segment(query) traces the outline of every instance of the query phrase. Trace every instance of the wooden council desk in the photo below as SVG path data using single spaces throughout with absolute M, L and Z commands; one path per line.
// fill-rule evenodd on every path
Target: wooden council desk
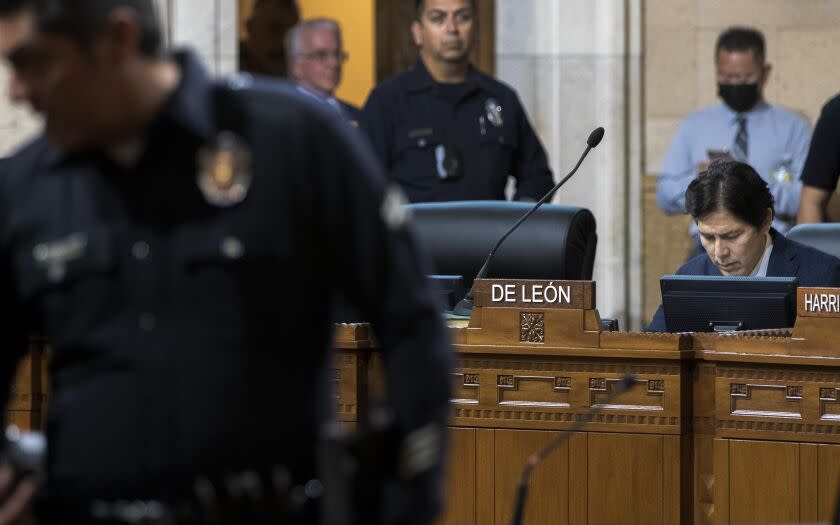
M 525 516 L 526 524 L 728 524 L 828 522 L 833 514 L 840 478 L 840 313 L 804 311 L 805 294 L 840 294 L 840 290 L 808 289 L 799 290 L 799 315 L 794 330 L 732 335 L 698 334 L 656 334 L 601 332 L 593 282 L 480 281 L 475 294 L 476 306 L 469 323 L 456 323 L 450 328 L 457 355 L 453 392 L 447 488 L 448 505 L 442 524 L 500 525 L 509 523 L 515 488 L 527 456 L 594 410 L 591 420 L 533 471 Z M 350 423 L 363 413 L 368 399 L 382 395 L 381 366 L 369 325 L 337 326 L 335 384 L 338 419 Z M 39 427 L 45 399 L 41 343 L 34 342 L 33 356 L 22 365 L 9 408 L 12 420 L 25 427 Z M 493 285 L 531 286 L 568 286 L 569 301 L 534 303 L 534 296 L 515 295 L 495 302 Z M 627 372 L 635 376 L 635 386 L 606 403 L 609 393 Z
M 516 484 L 528 456 L 595 408 L 593 419 L 533 471 L 525 516 L 527 524 L 747 524 L 830 522 L 838 494 L 840 469 L 840 314 L 805 312 L 802 305 L 805 293 L 840 293 L 836 290 L 799 289 L 800 314 L 794 330 L 733 335 L 600 332 L 593 283 L 570 283 L 572 300 L 567 305 L 524 303 L 521 296 L 508 303 L 492 302 L 491 284 L 532 285 L 532 283 L 484 281 L 477 288 L 472 318 L 451 328 L 457 359 L 453 388 L 447 510 L 440 524 L 506 525 L 510 521 Z M 338 366 L 335 373 L 340 418 L 351 422 L 380 373 L 380 364 L 365 350 L 374 347 L 367 325 L 342 325 L 337 330 Z M 635 376 L 637 385 L 605 405 L 609 392 L 627 372 Z

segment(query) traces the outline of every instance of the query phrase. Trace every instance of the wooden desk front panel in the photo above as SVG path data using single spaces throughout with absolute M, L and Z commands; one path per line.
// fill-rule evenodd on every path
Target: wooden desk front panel
M 528 455 L 581 419 L 592 406 L 599 406 L 624 373 L 635 374 L 638 384 L 611 402 L 533 473 L 526 523 L 592 524 L 609 523 L 691 523 L 708 524 L 827 521 L 833 515 L 840 477 L 840 367 L 789 363 L 765 352 L 750 362 L 751 356 L 718 358 L 701 350 L 691 359 L 673 359 L 631 354 L 650 342 L 640 335 L 638 344 L 622 351 L 585 348 L 552 350 L 495 348 L 493 355 L 474 348 L 460 354 L 454 381 L 447 513 L 441 524 L 506 524 L 510 517 L 516 483 Z M 370 339 L 358 336 L 359 327 L 346 327 L 355 338 L 339 346 L 333 377 L 339 419 L 350 424 L 364 411 L 367 398 L 380 396 L 381 363 L 369 353 Z M 7 414 L 22 427 L 39 428 L 48 393 L 42 357 L 34 355 L 22 365 Z M 760 338 L 744 344 L 761 345 Z
M 10 386 L 9 401 L 6 407 L 6 424 L 14 424 L 22 430 L 42 430 L 45 426 L 45 420 L 47 399 L 49 395 L 49 384 L 47 376 L 49 351 L 45 342 L 39 338 L 31 338 L 29 345 L 29 353 L 21 359 L 12 383 Z
M 367 393 L 370 352 L 364 351 L 340 350 L 334 357 L 334 366 L 331 370 L 331 380 L 336 410 L 336 419 L 341 422 L 355 422 L 366 407 L 368 397 Z
M 681 502 L 682 476 L 690 473 L 681 472 L 689 442 L 681 436 L 607 433 L 575 433 L 532 472 L 524 522 L 529 525 L 555 524 L 564 525 L 638 524 L 643 525 L 687 523 L 680 514 L 690 512 L 690 506 Z M 552 431 L 452 428 L 447 478 L 447 509 L 439 524 L 444 525 L 506 525 L 510 521 L 517 485 L 528 456 L 561 433 Z
M 714 446 L 716 486 L 715 490 L 716 512 L 716 523 L 722 525 L 780 523 L 829 523 L 833 518 L 840 485 L 840 446 L 836 445 L 774 441 L 715 439 Z
M 680 435 L 683 431 L 683 392 L 690 381 L 686 367 L 678 362 L 617 359 L 593 359 L 553 356 L 463 355 L 458 358 L 453 387 L 452 426 L 547 430 L 566 430 L 576 423 L 586 419 L 589 410 L 598 410 L 584 426 L 583 430 Z M 607 399 L 626 373 L 636 376 L 636 385 L 607 403 Z
M 801 442 L 840 443 L 840 371 L 832 368 L 763 366 L 750 364 L 732 365 L 717 363 L 716 368 L 715 393 L 715 418 L 718 431 L 718 437 L 772 439 Z
M 713 409 L 714 437 L 711 449 L 699 450 L 698 456 L 712 454 L 712 460 L 697 457 L 698 480 L 713 479 L 713 512 L 694 522 L 722 525 L 776 523 L 827 523 L 832 519 L 840 485 L 840 410 L 837 393 L 840 389 L 840 374 L 834 368 L 820 367 L 763 365 L 748 363 L 716 363 L 710 366 L 714 373 L 704 375 L 700 382 L 704 388 L 714 391 Z M 696 444 L 707 438 L 698 427 L 695 436 Z

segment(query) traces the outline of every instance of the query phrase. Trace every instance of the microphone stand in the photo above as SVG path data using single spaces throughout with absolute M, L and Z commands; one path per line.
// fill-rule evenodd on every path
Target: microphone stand
M 514 231 L 538 209 L 556 193 L 576 172 L 590 151 L 592 149 L 598 145 L 603 137 L 604 129 L 599 127 L 591 133 L 587 141 L 587 147 L 572 170 L 551 189 L 502 236 L 490 252 L 481 268 L 477 274 L 469 291 L 463 299 L 457 304 L 453 310 L 453 314 L 460 316 L 470 316 L 472 311 L 474 302 L 473 297 L 475 285 L 475 280 L 486 277 L 489 267 L 490 262 L 498 249 L 505 240 Z

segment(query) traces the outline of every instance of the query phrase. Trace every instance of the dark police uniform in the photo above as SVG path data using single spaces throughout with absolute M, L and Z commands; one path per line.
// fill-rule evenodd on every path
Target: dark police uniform
M 517 178 L 516 198 L 539 200 L 554 184 L 544 149 L 535 134 L 516 94 L 511 88 L 471 67 L 465 83 L 453 85 L 435 83 L 421 59 L 412 68 L 380 83 L 370 95 L 363 110 L 362 126 L 369 135 L 375 150 L 385 165 L 388 176 L 402 186 L 412 202 L 487 199 L 503 199 L 508 176 Z M 455 164 L 448 173 L 446 163 Z
M 401 211 L 399 193 L 388 189 L 365 140 L 334 113 L 300 96 L 293 87 L 242 77 L 223 85 L 212 82 L 191 53 L 181 53 L 182 82 L 146 132 L 144 151 L 134 166 L 120 166 L 98 151 L 61 156 L 40 138 L 3 163 L 0 175 L 0 242 L 4 347 L 2 369 L 7 386 L 30 329 L 45 334 L 54 347 L 48 427 L 48 484 L 50 496 L 62 500 L 176 498 L 201 474 L 213 474 L 284 464 L 298 481 L 313 478 L 319 428 L 332 414 L 329 297 L 340 289 L 371 322 L 383 348 L 397 428 L 404 433 L 432 424 L 443 427 L 448 409 L 450 356 L 443 324 L 424 282 L 423 265 Z M 251 157 L 244 174 L 251 183 L 241 202 L 222 202 L 200 189 L 201 151 L 211 153 L 221 130 L 234 131 Z
M 824 105 L 814 131 L 810 147 L 801 178 L 803 184 L 832 192 L 836 189 L 838 180 L 840 176 L 840 94 L 831 99 Z

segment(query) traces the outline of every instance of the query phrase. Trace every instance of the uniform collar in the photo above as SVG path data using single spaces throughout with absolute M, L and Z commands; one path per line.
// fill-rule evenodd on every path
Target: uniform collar
M 215 134 L 215 117 L 212 104 L 213 82 L 198 58 L 191 50 L 177 50 L 169 56 L 177 65 L 181 71 L 180 83 L 170 95 L 145 131 L 146 138 L 154 137 L 156 128 L 174 124 L 206 141 L 212 139 Z M 63 153 L 51 146 L 45 160 L 52 166 L 75 159 L 84 158 L 92 154 L 98 154 L 94 151 Z
M 408 73 L 408 77 L 405 86 L 407 92 L 419 92 L 432 89 L 438 84 L 430 74 L 422 59 L 418 59 L 414 65 L 409 68 Z M 484 77 L 471 63 L 464 83 L 475 88 L 468 91 L 471 92 L 475 89 L 483 89 L 495 93 L 492 84 L 488 83 Z

